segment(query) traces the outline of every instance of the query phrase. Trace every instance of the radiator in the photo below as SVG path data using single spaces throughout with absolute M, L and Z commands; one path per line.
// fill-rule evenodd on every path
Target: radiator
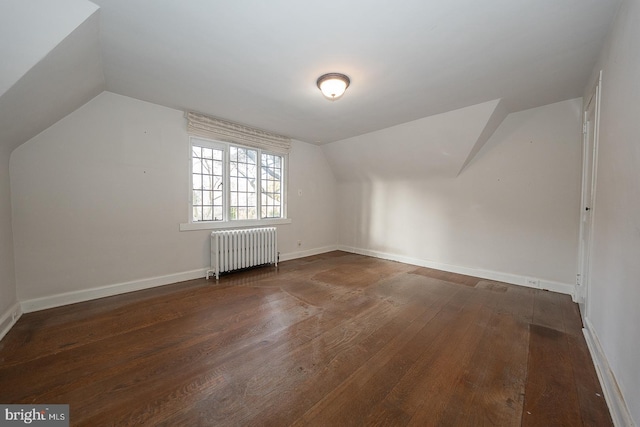
M 240 269 L 274 263 L 277 267 L 278 257 L 276 227 L 215 231 L 211 233 L 211 268 L 207 272 L 207 280 L 212 273 L 218 281 L 221 272 L 227 272 Z

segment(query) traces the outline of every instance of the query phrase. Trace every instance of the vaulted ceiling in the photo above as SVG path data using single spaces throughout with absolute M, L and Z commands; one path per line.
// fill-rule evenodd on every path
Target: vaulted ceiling
M 496 100 L 508 113 L 581 96 L 619 2 L 615 0 L 461 0 L 439 1 L 327 0 L 319 4 L 290 0 L 253 1 L 165 0 L 5 0 L 0 6 L 0 148 L 13 149 L 104 90 L 182 110 L 192 110 L 319 144 L 341 140 L 451 110 Z M 352 83 L 344 97 L 332 103 L 322 97 L 316 86 L 316 78 L 327 72 L 347 73 Z

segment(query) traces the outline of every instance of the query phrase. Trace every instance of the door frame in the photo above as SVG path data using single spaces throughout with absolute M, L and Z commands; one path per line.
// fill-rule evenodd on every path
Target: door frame
M 576 299 L 579 305 L 583 322 L 588 317 L 589 309 L 589 293 L 591 277 L 591 268 L 595 211 L 598 156 L 602 71 L 600 70 L 598 77 L 587 102 L 583 104 L 583 128 L 582 149 L 583 153 L 582 182 L 582 189 L 580 211 L 580 220 L 577 281 L 576 282 Z M 589 111 L 593 105 L 593 121 L 589 120 L 590 116 Z

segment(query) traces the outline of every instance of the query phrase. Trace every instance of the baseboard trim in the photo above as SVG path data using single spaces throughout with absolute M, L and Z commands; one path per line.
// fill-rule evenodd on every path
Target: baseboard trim
M 615 376 L 610 367 L 607 359 L 594 328 L 589 319 L 586 317 L 583 332 L 601 385 L 608 405 L 613 422 L 616 427 L 634 427 L 634 423 L 623 395 L 619 387 Z
M 302 251 L 292 252 L 284 254 L 280 254 L 280 262 L 317 255 L 329 252 L 338 250 L 338 246 L 336 245 L 327 246 L 308 250 Z
M 22 314 L 21 306 L 19 302 L 16 302 L 6 310 L 0 317 L 0 339 L 1 341 L 9 331 L 16 323 Z
M 92 300 L 116 295 L 170 284 L 188 280 L 191 280 L 205 277 L 207 268 L 154 277 L 121 283 L 83 290 L 64 293 L 38 298 L 26 300 L 21 302 L 22 312 L 27 313 Z
M 20 305 L 22 313 L 27 313 L 97 299 L 174 283 L 206 277 L 207 268 L 160 276 L 104 286 L 100 287 L 75 291 L 21 301 Z M 285 261 L 319 254 L 337 250 L 337 246 L 333 245 L 304 251 L 282 254 L 279 261 Z
M 382 252 L 340 245 L 339 244 L 338 249 L 344 251 L 384 259 L 401 262 L 407 264 L 430 268 L 497 281 L 528 287 L 547 290 L 569 295 L 575 300 L 575 285 L 535 278 L 540 285 L 534 286 L 528 283 L 528 277 L 513 274 L 452 265 L 431 261 Z

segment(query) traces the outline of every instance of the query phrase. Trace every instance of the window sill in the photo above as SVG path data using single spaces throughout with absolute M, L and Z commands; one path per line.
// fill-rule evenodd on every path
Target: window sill
M 179 227 L 180 231 L 212 230 L 221 229 L 232 229 L 250 227 L 272 226 L 273 225 L 290 224 L 293 220 L 289 218 L 280 218 L 278 219 L 256 220 L 250 220 L 218 222 L 205 222 L 181 223 Z

